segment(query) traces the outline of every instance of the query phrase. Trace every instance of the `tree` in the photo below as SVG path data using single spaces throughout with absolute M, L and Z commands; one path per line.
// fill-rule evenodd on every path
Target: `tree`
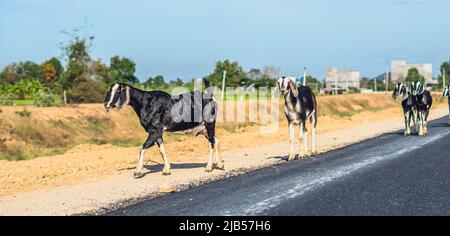
M 68 90 L 67 94 L 68 102 L 71 103 L 98 103 L 104 101 L 104 95 L 106 94 L 107 90 L 100 81 L 94 80 L 89 79 L 89 80 L 80 81 L 74 85 L 74 87 Z
M 425 79 L 419 72 L 417 68 L 413 68 L 409 69 L 407 74 L 406 81 L 406 82 L 410 82 L 419 81 L 423 84 L 425 83 Z
M 10 84 L 16 82 L 20 80 L 20 77 L 17 72 L 17 64 L 15 63 L 11 63 L 6 66 L 0 74 L 0 83 L 6 83 Z
M 260 69 L 259 69 L 254 68 L 250 69 L 248 73 L 247 73 L 249 78 L 253 79 L 257 79 L 262 77 L 262 74 Z
M 316 95 L 320 92 L 320 88 L 322 88 L 322 83 L 316 78 L 312 76 L 307 75 L 306 78 L 306 85 L 310 87 Z
M 216 62 L 216 65 L 213 73 L 207 76 L 213 85 L 217 86 L 221 86 L 222 82 L 222 80 L 223 72 L 226 71 L 226 86 L 229 87 L 236 87 L 240 86 L 241 80 L 241 79 L 246 78 L 248 77 L 243 68 L 236 62 L 232 62 L 228 60 L 224 60 L 226 61 L 220 61 Z
M 165 90 L 169 88 L 169 86 L 165 81 L 163 76 L 162 75 L 158 75 L 153 78 L 154 77 L 149 77 L 149 78 L 144 84 L 144 85 L 147 89 L 154 90 Z
M 19 74 L 20 79 L 37 79 L 42 82 L 44 81 L 43 70 L 43 66 L 31 61 L 26 61 L 24 62 L 20 62 L 17 67 L 16 69 L 18 76 Z
M 273 79 L 274 78 L 279 78 L 281 75 L 281 68 L 268 65 L 270 66 L 264 66 L 263 71 L 263 75 Z
M 263 75 L 263 76 L 259 78 L 254 80 L 255 86 L 255 88 L 266 87 L 266 88 L 273 87 L 274 87 L 277 80 L 276 78 L 271 78 L 267 76 Z
M 53 66 L 53 67 L 56 71 L 56 78 L 57 78 L 63 74 L 64 68 L 61 63 L 60 60 L 54 57 L 51 58 L 45 62 L 43 63 L 45 64 L 49 64 Z
M 109 66 L 105 64 L 99 59 L 98 60 L 94 60 L 90 63 L 89 70 L 89 74 L 90 74 L 89 78 L 103 83 L 105 88 L 110 87 L 108 86 L 115 82 L 114 81 L 111 75 L 110 71 Z
M 183 82 L 180 78 L 176 78 L 176 80 L 171 80 L 169 83 L 170 86 L 173 87 L 179 87 L 183 86 L 184 83 Z
M 369 78 L 367 77 L 362 77 L 360 81 L 360 88 L 364 88 L 368 89 L 369 87 Z
M 438 88 L 441 89 L 442 89 L 443 83 L 443 78 L 442 74 L 445 70 L 445 79 L 446 85 L 449 85 L 450 83 L 450 61 L 446 61 L 442 63 L 440 67 L 441 74 L 438 78 Z
M 135 67 L 136 65 L 131 59 L 124 57 L 115 56 L 111 58 L 110 63 L 110 70 L 113 81 L 116 82 L 130 83 L 132 84 L 139 83 L 139 82 L 138 78 L 134 75 L 135 71 Z
M 65 48 L 69 61 L 73 61 L 88 62 L 90 59 L 89 52 L 89 47 L 86 43 L 86 40 L 77 37 Z
M 44 63 L 43 66 L 44 80 L 47 84 L 52 82 L 56 77 L 57 76 L 57 72 L 53 65 L 49 63 Z

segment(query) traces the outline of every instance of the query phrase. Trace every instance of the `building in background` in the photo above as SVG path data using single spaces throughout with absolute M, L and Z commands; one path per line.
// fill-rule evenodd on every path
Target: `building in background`
M 392 61 L 391 62 L 391 77 L 392 81 L 404 81 L 406 78 L 409 70 L 413 68 L 416 68 L 419 72 L 425 79 L 426 84 L 430 84 L 429 85 L 437 83 L 437 81 L 433 80 L 432 71 L 432 64 L 407 64 L 405 60 L 394 60 Z
M 344 90 L 348 91 L 350 87 L 351 88 L 355 88 L 360 89 L 360 73 L 359 71 L 347 70 L 339 70 L 339 68 L 335 67 L 331 67 L 326 70 L 326 76 L 325 80 L 326 84 L 326 88 L 324 88 L 328 91 L 334 90 L 337 85 L 337 90 Z

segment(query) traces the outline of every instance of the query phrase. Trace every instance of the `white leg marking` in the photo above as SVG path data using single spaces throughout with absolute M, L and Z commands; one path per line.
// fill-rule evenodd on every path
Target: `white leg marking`
M 170 163 L 167 156 L 165 148 L 163 143 L 162 142 L 159 146 L 159 150 L 162 157 L 164 161 L 164 167 L 162 173 L 164 175 L 170 175 L 170 167 L 171 169 Z
M 309 152 L 308 137 L 308 132 L 306 131 L 303 133 L 304 151 L 307 155 Z
M 140 149 L 138 157 L 138 164 L 136 170 L 134 174 L 134 177 L 138 178 L 142 176 L 143 172 L 144 161 L 145 157 L 145 149 Z
M 295 159 L 295 150 L 294 146 L 295 136 L 295 131 L 294 126 L 293 124 L 289 124 L 289 134 L 290 150 L 289 156 L 288 160 L 291 161 Z
M 211 145 L 210 143 L 210 152 L 209 159 L 207 165 L 205 169 L 206 172 L 212 172 L 213 168 L 213 159 L 214 155 L 213 157 L 214 150 Z
M 311 133 L 312 137 L 311 137 L 312 139 L 312 150 L 313 154 L 316 154 L 316 128 L 314 127 L 312 127 L 312 135 Z
M 220 151 L 220 145 L 219 138 L 218 140 L 216 136 L 215 139 L 215 144 L 214 148 L 215 152 L 215 156 L 217 163 L 217 168 L 220 169 L 224 169 L 224 166 L 222 158 L 221 160 Z
M 303 141 L 304 144 L 304 140 L 303 140 L 301 140 L 305 138 L 305 132 L 304 130 L 305 128 L 303 123 L 300 123 L 299 128 L 299 136 L 300 152 L 299 157 L 301 158 L 305 156 L 306 155 L 305 150 L 306 152 L 306 148 L 305 147 L 301 148 L 302 142 Z

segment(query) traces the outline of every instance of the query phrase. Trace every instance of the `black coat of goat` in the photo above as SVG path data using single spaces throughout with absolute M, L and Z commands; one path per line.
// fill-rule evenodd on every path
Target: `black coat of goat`
M 295 135 L 294 125 L 299 125 L 300 129 L 299 139 L 300 137 L 300 144 L 303 138 L 303 147 L 298 157 L 303 157 L 309 154 L 308 136 L 306 126 L 306 120 L 309 119 L 312 126 L 311 138 L 312 148 L 312 154 L 316 154 L 316 138 L 317 116 L 317 103 L 315 95 L 309 87 L 303 86 L 298 87 L 295 85 L 294 78 L 290 77 L 280 77 L 277 81 L 276 87 L 283 95 L 285 100 L 284 111 L 289 124 L 290 142 L 290 148 L 289 161 L 293 160 L 295 157 L 294 143 Z
M 411 84 L 411 92 L 414 100 L 415 108 L 417 111 L 417 121 L 419 125 L 419 135 L 422 136 L 426 136 L 428 133 L 427 124 L 429 112 L 432 106 L 433 101 L 432 98 L 431 93 L 424 88 L 423 84 L 419 81 L 416 81 Z
M 130 105 L 134 110 L 139 118 L 141 125 L 149 135 L 139 152 L 137 169 L 134 174 L 135 179 L 143 176 L 143 168 L 145 155 L 145 151 L 151 147 L 156 143 L 164 161 L 163 175 L 170 175 L 170 164 L 164 147 L 163 136 L 164 132 L 171 132 L 185 134 L 190 133 L 196 135 L 203 134 L 208 140 L 210 144 L 210 155 L 206 169 L 208 173 L 213 170 L 213 155 L 215 155 L 217 162 L 217 168 L 223 169 L 224 165 L 221 159 L 219 149 L 219 141 L 215 135 L 215 131 L 216 117 L 218 106 L 217 102 L 213 99 L 212 89 L 207 79 L 202 80 L 206 87 L 206 91 L 197 91 L 174 96 L 162 91 L 143 91 L 126 84 L 120 83 L 116 83 L 111 86 L 106 96 L 104 105 L 107 111 L 114 108 L 121 108 L 126 105 Z
M 414 100 L 412 95 L 408 90 L 407 86 L 406 86 L 402 83 L 397 83 L 393 92 L 392 97 L 394 100 L 399 96 L 403 97 L 402 98 L 402 105 L 405 122 L 405 130 L 404 134 L 406 135 L 410 135 L 411 134 L 411 130 L 410 128 L 411 124 L 411 120 L 412 120 L 414 124 L 414 128 L 416 126 L 415 113 L 416 106 L 415 105 L 415 100 Z
M 448 125 L 450 125 L 450 85 L 448 85 L 444 88 L 443 93 L 443 97 L 447 97 L 448 99 L 449 117 L 447 118 L 449 118 Z

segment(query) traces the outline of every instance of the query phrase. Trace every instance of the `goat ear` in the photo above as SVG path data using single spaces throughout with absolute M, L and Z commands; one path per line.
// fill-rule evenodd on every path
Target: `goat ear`
M 289 80 L 289 85 L 294 96 L 297 97 L 298 97 L 298 91 L 297 87 L 292 80 Z

